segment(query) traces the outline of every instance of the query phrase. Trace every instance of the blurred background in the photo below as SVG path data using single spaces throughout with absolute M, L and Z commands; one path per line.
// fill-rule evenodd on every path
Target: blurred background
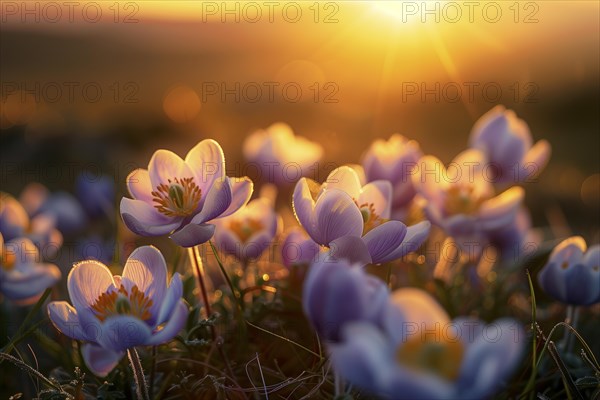
M 0 190 L 17 195 L 28 182 L 41 181 L 51 189 L 71 189 L 79 172 L 113 176 L 122 195 L 126 175 L 136 167 L 145 167 L 156 148 L 168 148 L 182 155 L 202 138 L 215 138 L 224 147 L 229 175 L 246 175 L 240 146 L 247 134 L 278 121 L 287 122 L 297 134 L 322 143 L 326 152 L 318 174 L 322 181 L 334 164 L 356 163 L 364 150 L 375 138 L 387 138 L 396 132 L 418 141 L 423 151 L 448 161 L 465 148 L 472 125 L 481 115 L 499 103 L 516 111 L 529 125 L 535 142 L 544 137 L 553 145 L 552 160 L 538 181 L 529 185 L 527 197 L 536 225 L 554 224 L 597 240 L 600 194 L 599 3 L 595 1 L 436 2 L 407 1 L 241 2 L 144 1 L 126 2 L 1 2 L 0 49 L 1 113 L 0 118 Z

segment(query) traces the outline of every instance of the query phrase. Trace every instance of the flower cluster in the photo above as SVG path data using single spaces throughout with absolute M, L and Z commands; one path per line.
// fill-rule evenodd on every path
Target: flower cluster
M 28 185 L 18 198 L 0 193 L 0 294 L 18 304 L 32 304 L 61 279 L 60 268 L 48 261 L 46 249 L 59 247 L 68 236 L 105 248 L 110 239 L 90 228 L 84 238 L 89 221 L 106 220 L 131 244 L 140 237 L 168 237 L 164 254 L 175 254 L 168 264 L 161 251 L 150 244 L 132 249 L 119 248 L 119 241 L 97 257 L 82 256 L 70 268 L 66 282 L 70 303 L 61 299 L 58 286 L 46 310 L 57 331 L 78 342 L 86 368 L 99 377 L 107 377 L 128 353 L 140 399 L 145 385 L 143 369 L 135 348 L 153 346 L 151 382 L 159 377 L 154 371 L 161 353 L 186 353 L 186 357 L 159 360 L 179 369 L 202 365 L 205 378 L 223 368 L 224 376 L 235 383 L 240 363 L 231 363 L 227 355 L 257 343 L 248 333 L 247 325 L 269 334 L 267 327 L 285 331 L 291 326 L 314 330 L 326 351 L 318 354 L 302 343 L 298 347 L 315 355 L 326 354 L 333 371 L 336 394 L 342 396 L 347 388 L 388 399 L 485 399 L 502 390 L 516 372 L 531 339 L 517 319 L 522 309 L 501 311 L 493 302 L 516 304 L 522 299 L 502 286 L 513 279 L 525 288 L 524 271 L 518 268 L 540 240 L 524 202 L 524 184 L 537 176 L 548 161 L 551 146 L 545 141 L 533 142 L 527 125 L 512 112 L 497 106 L 475 123 L 468 147 L 447 164 L 432 155 L 425 155 L 417 142 L 395 133 L 387 140 L 375 140 L 362 155 L 360 164 L 337 166 L 322 183 L 303 175 L 324 153 L 320 145 L 296 136 L 288 125 L 277 124 L 251 134 L 244 143 L 244 157 L 264 168 L 260 193 L 253 198 L 254 184 L 248 177 L 227 177 L 223 148 L 213 139 L 202 140 L 182 158 L 169 150 L 156 150 L 145 169 L 131 170 L 125 183 L 130 196 L 119 199 L 120 221 L 112 217 L 116 203 L 114 182 L 106 176 L 93 180 L 77 177 L 75 195 L 51 191 L 39 184 Z M 571 330 L 577 321 L 575 307 L 600 303 L 600 245 L 588 246 L 583 238 L 575 235 L 555 246 L 542 269 L 531 266 L 542 290 L 569 307 Z M 301 172 L 291 181 L 287 175 L 289 163 L 295 163 Z M 266 394 L 268 390 L 257 351 L 253 350 Z M 534 393 L 535 368 L 524 393 Z M 203 384 L 202 380 L 188 391 L 196 396 Z M 213 377 L 216 390 L 228 390 L 226 386 Z M 571 351 L 568 334 L 560 350 Z M 459 256 L 450 262 L 445 252 L 456 243 L 450 254 Z M 290 314 L 298 319 L 289 324 L 281 321 Z M 247 360 L 244 378 L 252 380 Z M 277 375 L 291 364 L 280 367 L 275 359 Z M 275 333 L 288 344 L 299 343 Z M 279 355 L 270 343 L 264 349 Z M 191 375 L 182 376 L 181 390 Z M 583 357 L 594 369 L 596 361 Z M 118 265 L 128 256 L 121 273 Z M 205 257 L 207 248 L 215 258 Z
M 522 355 L 526 339 L 519 323 L 513 320 L 502 319 L 488 325 L 476 319 L 462 317 L 451 320 L 438 303 L 426 292 L 413 288 L 401 288 L 390 294 L 385 283 L 365 273 L 360 264 L 352 264 L 329 254 L 313 264 L 306 280 L 304 291 L 304 309 L 309 319 L 321 337 L 327 341 L 329 354 L 334 367 L 346 380 L 372 393 L 392 398 L 431 399 L 460 398 L 478 399 L 491 395 L 513 371 Z

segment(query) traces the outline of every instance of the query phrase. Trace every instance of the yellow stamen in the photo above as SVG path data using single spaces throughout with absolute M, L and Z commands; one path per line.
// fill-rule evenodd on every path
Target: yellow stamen
M 103 293 L 96 301 L 92 308 L 97 318 L 102 321 L 111 316 L 118 315 L 130 315 L 135 316 L 145 321 L 151 318 L 150 309 L 154 301 L 145 296 L 144 292 L 140 291 L 137 286 L 133 286 L 130 294 L 122 285 L 119 289 L 111 292 Z
M 364 227 L 363 228 L 363 235 L 364 235 L 373 229 L 381 225 L 388 220 L 379 216 L 376 212 L 373 203 L 364 203 L 360 205 L 355 201 L 360 211 L 363 218 Z
M 475 189 L 474 186 L 468 185 L 463 186 L 453 186 L 447 191 L 446 204 L 445 204 L 447 212 L 451 215 L 462 214 L 468 214 L 466 215 L 474 214 L 479 208 L 481 204 L 485 199 L 477 196 L 473 193 Z
M 167 216 L 172 217 L 177 216 L 182 217 L 186 217 L 192 214 L 196 209 L 201 198 L 201 190 L 195 183 L 192 178 L 174 178 L 173 181 L 169 178 L 168 185 L 163 183 L 157 186 L 156 190 L 151 193 L 153 197 L 154 206 L 158 211 Z
M 246 243 L 253 234 L 264 229 L 264 226 L 260 220 L 256 219 L 249 218 L 244 220 L 233 220 L 229 226 L 230 230 L 234 232 L 238 237 L 242 243 Z
M 464 353 L 463 345 L 458 338 L 451 338 L 439 326 L 434 332 L 426 332 L 428 335 L 422 335 L 416 334 L 405 342 L 401 344 L 396 353 L 397 360 L 405 366 L 418 371 L 432 373 L 448 380 L 455 380 L 458 376 L 460 363 L 461 363 Z

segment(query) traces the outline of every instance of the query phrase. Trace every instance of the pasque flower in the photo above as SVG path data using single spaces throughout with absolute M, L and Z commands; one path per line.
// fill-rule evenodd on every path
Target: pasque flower
M 501 258 L 506 261 L 517 262 L 535 251 L 538 247 L 541 241 L 540 235 L 532 228 L 531 219 L 529 212 L 525 207 L 521 207 L 518 211 L 512 223 L 503 228 L 492 233 L 490 237 L 490 243 L 500 251 Z
M 448 235 L 453 237 L 461 247 L 469 252 L 471 256 L 476 256 L 489 241 L 491 235 L 506 228 L 513 223 L 524 197 L 524 190 L 519 187 L 513 187 L 494 197 L 494 189 L 485 177 L 486 159 L 484 154 L 478 150 L 470 149 L 459 154 L 446 168 L 442 162 L 433 156 L 424 156 L 419 162 L 413 178 L 416 189 L 423 201 L 424 212 L 432 223 L 441 227 Z
M 491 170 L 488 176 L 496 183 L 515 183 L 529 181 L 537 177 L 548 161 L 551 151 L 550 144 L 545 140 L 541 140 L 532 146 L 532 139 L 528 125 L 511 110 L 507 110 L 501 105 L 495 107 L 482 116 L 475 124 L 472 130 L 470 138 L 470 146 L 482 150 L 486 155 Z
M 39 215 L 43 215 L 50 216 L 54 219 L 56 227 L 64 234 L 72 234 L 77 233 L 84 229 L 88 221 L 87 217 L 81 203 L 70 193 L 63 191 L 50 192 L 48 188 L 40 183 L 34 182 L 27 185 L 20 194 L 19 199 L 21 203 L 31 218 L 35 218 Z
M 538 276 L 539 284 L 547 294 L 564 303 L 572 305 L 590 305 L 600 302 L 600 245 L 596 244 L 588 249 L 585 240 L 579 236 L 574 236 L 563 241 L 555 247 L 545 265 Z
M 323 149 L 321 145 L 300 136 L 295 136 L 290 126 L 284 123 L 276 123 L 263 130 L 257 130 L 246 138 L 243 145 L 243 152 L 246 160 L 257 165 L 260 169 L 263 180 L 281 185 L 291 184 L 298 180 L 301 176 L 305 176 L 313 165 L 320 160 L 323 154 Z
M 272 203 L 265 198 L 258 198 L 250 202 L 231 215 L 215 221 L 216 228 L 215 233 L 215 242 L 218 248 L 228 254 L 234 255 L 238 259 L 244 261 L 258 258 L 269 246 L 273 241 L 281 225 L 280 219 L 273 207 Z
M 484 399 L 497 391 L 514 370 L 520 360 L 526 340 L 523 330 L 517 322 L 507 319 L 500 319 L 489 325 L 479 320 L 460 318 L 451 321 L 439 304 L 424 291 L 412 288 L 405 288 L 393 292 L 383 310 L 378 325 L 369 320 L 347 322 L 341 329 L 341 341 L 329 344 L 328 348 L 334 369 L 349 382 L 370 392 L 391 399 Z
M 29 304 L 35 302 L 47 288 L 51 287 L 60 279 L 61 275 L 60 271 L 56 265 L 48 263 L 44 263 L 40 261 L 40 256 L 37 248 L 28 238 L 19 238 L 13 239 L 5 243 L 2 235 L 0 233 L 0 293 L 12 300 L 21 304 Z
M 171 239 L 177 244 L 184 247 L 191 247 L 207 241 L 213 236 L 215 228 L 211 221 L 231 214 L 247 203 L 252 193 L 253 185 L 249 178 L 230 178 L 225 175 L 225 163 L 223 151 L 216 141 L 208 139 L 202 141 L 189 151 L 184 160 L 172 152 L 165 150 L 157 150 L 151 159 L 147 170 L 137 169 L 130 173 L 127 179 L 127 185 L 132 198 L 122 198 L 120 206 L 121 216 L 129 229 L 142 236 L 160 236 L 170 234 Z
M 404 217 L 409 206 L 416 193 L 411 177 L 412 169 L 416 166 L 418 161 L 423 155 L 417 142 L 413 140 L 409 140 L 403 136 L 398 134 L 394 134 L 387 140 L 378 139 L 373 142 L 362 158 L 362 164 L 367 181 L 371 182 L 379 180 L 389 180 L 393 187 L 392 200 L 392 215 L 400 219 Z
M 361 264 L 354 264 L 345 259 L 336 257 L 328 251 L 319 255 L 318 260 L 311 265 L 303 289 L 303 308 L 309 320 L 322 338 L 328 341 L 337 341 L 340 337 L 340 331 L 344 324 L 353 321 L 369 321 L 375 324 L 379 323 L 381 313 L 390 293 L 386 284 L 379 279 L 364 272 Z
M 63 235 L 55 228 L 56 217 L 49 213 L 37 213 L 34 217 L 30 218 L 29 214 L 20 202 L 10 195 L 6 193 L 0 192 L 0 232 L 7 241 L 14 239 L 26 237 L 36 244 L 36 246 L 46 254 L 53 254 L 60 248 L 63 242 Z
M 90 217 L 112 216 L 114 211 L 115 197 L 115 187 L 114 178 L 107 175 L 101 175 L 97 176 L 89 173 L 82 173 L 77 177 L 75 187 L 77 196 L 83 207 Z
M 182 298 L 183 290 L 180 274 L 175 273 L 167 287 L 167 268 L 164 258 L 158 249 L 151 246 L 145 246 L 136 249 L 130 256 L 125 265 L 122 276 L 113 275 L 105 265 L 95 260 L 83 261 L 75 264 L 68 277 L 67 286 L 72 305 L 65 301 L 51 302 L 48 306 L 49 317 L 56 328 L 64 334 L 74 339 L 84 341 L 82 352 L 86 364 L 96 375 L 105 376 L 113 369 L 128 349 L 137 346 L 159 345 L 170 340 L 184 327 L 188 314 L 188 306 Z
M 347 237 L 361 237 L 368 250 L 368 255 L 373 263 L 380 263 L 397 259 L 418 248 L 427 237 L 430 225 L 426 221 L 407 228 L 401 221 L 390 220 L 392 187 L 389 181 L 379 180 L 362 186 L 358 175 L 351 167 L 343 166 L 333 171 L 322 186 L 307 178 L 302 178 L 296 185 L 293 196 L 293 204 L 295 215 L 300 223 L 315 242 L 329 248 L 334 240 L 338 248 L 350 248 L 343 244 Z

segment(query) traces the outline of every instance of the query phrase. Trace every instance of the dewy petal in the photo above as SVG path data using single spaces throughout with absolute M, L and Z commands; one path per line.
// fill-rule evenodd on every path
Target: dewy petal
M 354 236 L 343 236 L 333 241 L 329 244 L 330 249 L 328 253 L 327 252 L 329 261 L 333 261 L 341 259 L 346 259 L 348 262 L 363 265 L 368 264 L 372 262 L 372 258 L 369 252 L 369 248 L 362 238 Z
M 174 153 L 168 150 L 160 149 L 154 153 L 149 163 L 148 170 L 152 188 L 156 189 L 159 184 L 168 184 L 168 180 L 187 178 L 194 178 L 194 173 L 184 160 Z
M 107 376 L 116 366 L 124 355 L 125 353 L 121 351 L 114 351 L 89 343 L 84 343 L 81 348 L 81 352 L 86 365 L 95 376 L 103 377 Z
M 232 199 L 229 207 L 219 216 L 224 217 L 230 215 L 237 211 L 247 203 L 252 195 L 253 191 L 253 182 L 247 177 L 240 178 L 229 178 L 232 188 Z
M 366 244 L 372 259 L 372 262 L 376 264 L 392 260 L 392 258 L 387 257 L 399 247 L 403 241 L 407 232 L 406 225 L 399 221 L 389 221 L 377 227 L 376 227 L 363 236 L 363 240 Z
M 207 139 L 201 141 L 188 152 L 185 158 L 185 162 L 195 174 L 195 182 L 204 194 L 211 190 L 210 189 L 215 181 L 224 179 L 225 175 L 225 159 L 223 151 L 219 143 L 211 139 Z
M 324 190 L 338 189 L 345 192 L 354 199 L 359 199 L 361 188 L 361 183 L 358 175 L 355 170 L 348 166 L 342 166 L 332 171 L 323 185 Z
M 169 319 L 163 327 L 157 332 L 152 334 L 145 343 L 145 345 L 158 345 L 167 342 L 177 335 L 177 333 L 184 328 L 188 315 L 188 305 L 182 300 L 180 300 L 173 310 Z
M 129 192 L 132 197 L 137 200 L 141 200 L 151 204 L 153 198 L 152 193 L 155 189 L 152 185 L 148 171 L 144 169 L 139 168 L 134 170 L 127 176 L 126 180 L 126 184 Z
M 168 320 L 172 313 L 174 308 L 178 303 L 181 299 L 183 295 L 183 285 L 180 273 L 175 273 L 172 278 L 163 301 L 160 307 L 159 315 L 157 321 L 156 320 L 157 325 L 162 324 Z
M 167 267 L 166 262 L 161 252 L 156 248 L 152 246 L 145 246 L 135 249 L 129 257 L 125 265 L 123 272 L 122 277 L 128 279 L 136 285 L 145 295 L 153 301 L 150 311 L 154 321 L 158 316 L 159 310 L 165 296 L 167 280 Z
M 212 220 L 221 216 L 229 207 L 232 201 L 232 189 L 231 182 L 229 177 L 225 177 L 223 180 L 215 181 L 206 197 L 202 210 L 191 220 L 191 224 L 201 224 Z
M 365 185 L 362 189 L 357 201 L 359 205 L 366 203 L 373 204 L 375 211 L 381 218 L 390 219 L 392 198 L 392 187 L 390 181 L 378 180 Z
M 170 238 L 173 242 L 179 246 L 189 248 L 208 241 L 213 237 L 215 230 L 215 225 L 211 224 L 203 224 L 197 225 L 190 223 L 171 235 Z
M 92 260 L 79 262 L 75 264 L 69 274 L 67 280 L 67 286 L 71 301 L 73 305 L 78 312 L 88 309 L 94 304 L 98 298 L 114 285 L 113 275 L 105 265 L 98 261 Z
M 181 218 L 171 218 L 163 215 L 148 203 L 141 200 L 133 200 L 125 197 L 121 199 L 120 210 L 122 218 L 127 227 L 134 233 L 144 236 L 160 236 L 165 235 L 178 228 L 181 224 Z
M 145 345 L 151 336 L 151 329 L 145 322 L 135 317 L 128 315 L 116 315 L 108 318 L 101 325 L 102 330 L 96 341 L 103 347 L 115 351 L 124 351 L 129 348 L 138 346 Z
M 48 304 L 47 308 L 49 317 L 54 326 L 63 334 L 75 340 L 86 340 L 87 338 L 82 329 L 82 326 L 76 311 L 70 304 L 65 301 L 55 301 Z

